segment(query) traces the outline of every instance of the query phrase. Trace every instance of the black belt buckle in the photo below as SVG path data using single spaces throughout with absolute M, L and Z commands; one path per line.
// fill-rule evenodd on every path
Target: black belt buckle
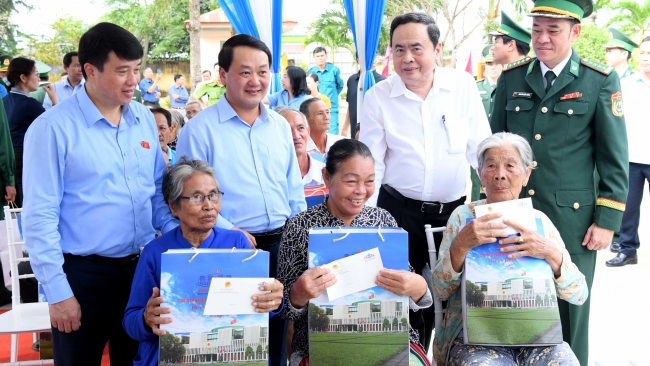
M 133 255 L 122 258 L 122 259 L 120 262 L 121 265 L 126 264 L 131 262 L 139 258 L 140 254 L 135 254 Z
M 439 213 L 440 215 L 442 212 L 444 207 L 444 203 L 437 203 L 427 202 L 423 202 L 421 208 L 421 212 L 424 213 L 425 213 L 424 208 L 425 210 L 425 205 L 429 205 L 434 206 L 438 205 L 440 206 Z

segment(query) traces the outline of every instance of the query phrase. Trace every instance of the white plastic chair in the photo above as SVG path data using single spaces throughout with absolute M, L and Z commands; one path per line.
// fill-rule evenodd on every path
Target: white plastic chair
M 48 303 L 43 302 L 22 304 L 20 298 L 20 279 L 33 278 L 34 274 L 23 275 L 19 275 L 18 268 L 18 263 L 28 261 L 30 257 L 20 258 L 16 255 L 16 247 L 23 246 L 25 241 L 15 241 L 13 222 L 11 219 L 12 214 L 22 213 L 22 208 L 12 209 L 7 206 L 4 207 L 7 233 L 8 248 L 10 261 L 12 292 L 12 310 L 0 315 L 0 334 L 11 334 L 11 344 L 10 363 L 1 364 L 5 366 L 12 365 L 52 365 L 54 360 L 38 360 L 17 362 L 18 340 L 18 334 L 23 333 L 30 333 L 51 331 Z
M 437 253 L 433 236 L 433 233 L 445 231 L 446 227 L 439 227 L 433 228 L 428 223 L 425 227 L 425 232 L 427 240 L 429 256 L 432 272 L 434 271 L 436 266 L 437 260 Z M 434 321 L 434 325 L 436 330 L 438 329 L 442 322 L 444 314 L 444 310 L 442 307 L 442 300 L 435 296 L 436 295 L 432 292 L 433 299 L 434 303 L 434 312 L 435 316 Z

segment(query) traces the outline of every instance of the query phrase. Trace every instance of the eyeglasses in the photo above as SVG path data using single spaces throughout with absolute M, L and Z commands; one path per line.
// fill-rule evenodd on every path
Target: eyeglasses
M 219 192 L 214 192 L 207 195 L 203 195 L 183 196 L 179 196 L 179 198 L 186 199 L 188 200 L 191 205 L 199 205 L 203 204 L 203 203 L 206 198 L 212 203 L 219 203 L 221 198 L 224 194 L 224 192 L 218 191 Z

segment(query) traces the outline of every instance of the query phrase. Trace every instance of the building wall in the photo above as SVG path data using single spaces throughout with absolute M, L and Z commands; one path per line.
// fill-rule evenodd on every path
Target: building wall
M 219 329 L 218 333 L 217 346 L 230 346 L 233 339 L 233 330 L 232 328 L 229 328 L 225 329 Z
M 207 341 L 207 334 L 205 333 L 191 333 L 190 336 L 189 348 L 196 348 L 203 347 Z
M 260 343 L 260 326 L 252 326 L 248 327 L 244 327 L 244 343 L 247 344 L 256 344 Z

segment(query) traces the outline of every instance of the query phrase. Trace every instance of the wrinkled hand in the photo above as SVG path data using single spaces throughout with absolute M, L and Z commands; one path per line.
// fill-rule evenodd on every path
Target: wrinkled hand
M 422 298 L 426 292 L 427 288 L 427 284 L 424 278 L 417 274 L 404 270 L 382 269 L 377 277 L 376 284 L 383 288 L 396 294 L 399 296 L 408 296 L 416 302 Z
M 80 306 L 75 296 L 54 304 L 49 304 L 49 308 L 50 320 L 53 327 L 58 329 L 61 332 L 70 333 L 78 330 L 81 325 L 81 315 L 82 317 Z
M 160 329 L 160 324 L 168 324 L 172 322 L 172 318 L 166 318 L 160 317 L 160 314 L 171 314 L 171 308 L 163 308 L 159 306 L 165 301 L 160 295 L 160 289 L 154 286 L 151 296 L 146 305 L 143 315 L 146 325 L 152 329 L 152 333 L 159 336 L 166 335 L 165 331 Z
M 308 301 L 319 296 L 328 288 L 337 282 L 336 277 L 329 268 L 319 267 L 314 267 L 304 272 L 293 285 L 290 291 L 290 300 L 292 305 L 296 308 L 301 308 L 307 305 Z
M 582 245 L 587 247 L 590 250 L 599 250 L 607 248 L 610 244 L 612 240 L 614 232 L 611 230 L 600 227 L 596 223 L 592 223 L 587 232 L 583 240 Z
M 279 308 L 282 302 L 284 286 L 276 278 L 273 283 L 264 285 L 260 287 L 260 290 L 265 291 L 272 291 L 266 294 L 253 296 L 252 299 L 254 300 L 253 305 L 255 307 L 255 311 L 259 313 L 265 313 L 273 311 Z
M 248 240 L 252 248 L 256 248 L 256 241 L 255 237 L 246 231 L 237 227 L 233 227 L 232 230 L 236 230 L 241 232 L 244 233 Z
M 503 220 L 506 224 L 512 227 L 520 233 L 521 238 L 523 238 L 523 244 L 515 245 L 501 248 L 501 252 L 511 253 L 507 258 L 518 258 L 524 256 L 528 256 L 546 260 L 551 266 L 555 274 L 559 275 L 562 262 L 562 254 L 555 244 L 550 240 L 540 235 L 537 231 L 528 229 L 516 222 L 511 220 Z M 514 236 L 512 237 L 503 239 L 499 242 L 502 244 L 515 244 L 519 242 L 520 236 Z
M 498 237 L 506 237 L 507 233 L 505 231 L 501 231 L 498 229 L 505 229 L 508 225 L 501 223 L 487 222 L 501 217 L 502 213 L 492 213 L 475 219 L 466 224 L 464 228 L 459 232 L 453 242 L 453 244 L 460 245 L 466 251 L 480 245 L 490 243 L 495 243 Z
M 6 186 L 5 188 L 6 194 L 4 197 L 7 202 L 11 202 L 15 201 L 16 195 L 17 193 L 15 187 L 11 186 Z

